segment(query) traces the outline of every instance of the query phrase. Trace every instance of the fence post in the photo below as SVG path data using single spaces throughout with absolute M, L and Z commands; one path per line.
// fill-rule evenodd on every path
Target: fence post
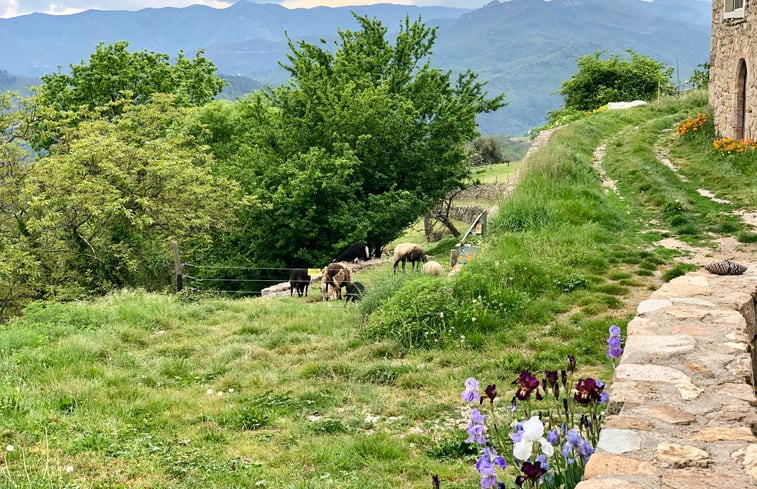
M 177 240 L 173 240 L 173 250 L 175 270 L 176 280 L 177 292 L 180 292 L 183 288 L 183 276 L 182 267 L 179 254 L 178 244 Z

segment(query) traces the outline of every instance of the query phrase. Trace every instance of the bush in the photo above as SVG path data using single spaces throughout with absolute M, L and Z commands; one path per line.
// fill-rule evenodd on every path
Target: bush
M 393 339 L 406 348 L 422 348 L 445 345 L 451 337 L 452 331 L 450 325 L 456 314 L 456 302 L 451 289 L 441 279 L 432 277 L 422 277 L 406 282 L 386 301 L 382 308 L 377 310 L 370 316 L 363 333 L 374 339 Z

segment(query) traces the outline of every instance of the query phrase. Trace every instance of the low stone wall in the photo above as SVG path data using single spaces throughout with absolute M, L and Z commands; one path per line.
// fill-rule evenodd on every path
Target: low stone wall
M 705 271 L 691 273 L 668 282 L 637 306 L 637 315 L 628 325 L 625 349 L 609 391 L 608 416 L 603 426 L 596 451 L 587 464 L 583 481 L 578 484 L 577 489 L 751 489 L 757 487 L 757 401 L 755 395 L 755 351 L 757 335 L 755 316 L 755 299 L 757 295 L 757 264 L 743 263 L 749 267 L 745 274 L 737 276 L 718 276 Z

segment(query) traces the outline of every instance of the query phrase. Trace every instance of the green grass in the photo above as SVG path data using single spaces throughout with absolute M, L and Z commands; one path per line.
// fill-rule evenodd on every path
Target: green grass
M 742 243 L 753 243 L 753 233 L 735 220 L 711 218 L 737 206 L 755 208 L 751 190 L 735 171 L 717 179 L 698 167 L 704 139 L 675 139 L 670 128 L 707 104 L 699 96 L 595 115 L 561 129 L 544 148 L 523 163 L 520 186 L 490 221 L 489 234 L 480 254 L 451 281 L 423 277 L 418 271 L 393 275 L 390 263 L 360 271 L 355 277 L 368 286 L 368 294 L 358 306 L 291 297 L 238 300 L 125 291 L 84 302 L 32 304 L 20 318 L 0 326 L 0 446 L 13 445 L 16 449 L 3 455 L 0 486 L 31 488 L 261 488 L 428 488 L 432 474 L 439 474 L 444 488 L 477 487 L 476 451 L 464 443 L 466 422 L 459 396 L 467 377 L 501 386 L 501 398 L 509 402 L 511 384 L 520 371 L 562 368 L 568 354 L 577 356 L 580 375 L 611 379 L 611 369 L 604 356 L 609 325 L 625 326 L 635 313 L 634 299 L 670 279 L 689 270 L 674 253 L 653 245 L 662 235 L 705 244 L 717 233 L 742 236 Z M 595 148 L 606 142 L 605 170 L 618 182 L 618 195 L 603 189 L 592 164 Z M 683 183 L 654 156 L 662 147 L 690 180 Z M 425 247 L 446 267 L 452 237 Z M 729 198 L 733 205 L 712 203 L 695 192 L 701 186 Z M 422 240 L 410 231 L 402 240 Z

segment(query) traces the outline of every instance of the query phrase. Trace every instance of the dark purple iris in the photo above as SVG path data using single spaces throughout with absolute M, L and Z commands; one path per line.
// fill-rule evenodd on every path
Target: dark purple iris
M 522 464 L 521 469 L 521 474 L 517 477 L 515 481 L 518 486 L 521 487 L 525 481 L 535 482 L 548 471 L 539 463 L 532 463 L 527 461 Z
M 484 399 L 488 398 L 492 404 L 497 395 L 497 392 L 496 385 L 492 384 L 487 386 L 484 392 L 485 396 L 481 396 L 480 402 L 482 403 Z
M 519 385 L 514 396 L 519 400 L 524 401 L 528 399 L 532 392 L 536 391 L 536 397 L 538 401 L 542 398 L 539 389 L 539 380 L 527 371 L 522 371 L 518 379 L 512 383 Z
M 572 374 L 575 370 L 576 366 L 576 360 L 574 356 L 572 355 L 568 355 L 568 369 Z
M 577 392 L 574 396 L 574 400 L 580 404 L 585 405 L 589 404 L 591 402 L 600 403 L 602 399 L 602 393 L 604 386 L 601 382 L 599 383 L 593 379 L 589 378 L 584 379 L 579 379 L 575 387 Z

